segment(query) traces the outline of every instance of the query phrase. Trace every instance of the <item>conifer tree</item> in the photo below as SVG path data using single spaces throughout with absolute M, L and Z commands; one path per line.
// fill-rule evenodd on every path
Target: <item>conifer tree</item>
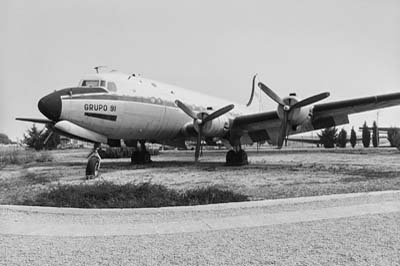
M 55 133 L 51 133 L 50 127 L 46 125 L 46 129 L 43 131 L 38 130 L 38 129 L 34 123 L 33 125 L 29 130 L 28 128 L 27 134 L 24 134 L 23 144 L 24 142 L 28 147 L 33 148 L 36 150 L 41 150 L 44 148 L 51 149 L 56 148 L 59 143 L 60 145 L 60 139 L 59 135 Z M 47 139 L 47 143 L 44 143 L 46 139 Z M 52 134 L 50 137 L 48 136 Z
M 347 139 L 347 133 L 345 129 L 343 128 L 342 128 L 338 135 L 337 140 L 337 145 L 342 148 L 345 148 L 346 147 Z
M 320 132 L 322 133 L 317 135 L 320 139 L 320 143 L 326 148 L 333 148 L 336 142 L 337 134 L 337 129 L 334 127 L 328 127 L 330 128 L 326 128 Z
M 362 128 L 362 142 L 364 147 L 366 148 L 370 146 L 371 138 L 370 131 L 367 125 L 365 120 L 363 127 Z
M 372 133 L 372 141 L 373 147 L 378 147 L 379 143 L 379 131 L 377 126 L 376 121 L 373 122 Z
M 351 131 L 350 142 L 350 143 L 352 147 L 353 148 L 354 148 L 357 142 L 357 138 L 356 133 L 354 129 L 354 126 Z

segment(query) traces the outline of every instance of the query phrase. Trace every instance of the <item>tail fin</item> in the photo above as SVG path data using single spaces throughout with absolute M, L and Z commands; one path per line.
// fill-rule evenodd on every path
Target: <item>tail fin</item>
M 252 83 L 252 88 L 250 98 L 247 104 L 246 105 L 247 107 L 251 107 L 259 109 L 261 108 L 261 95 L 260 90 L 257 85 L 258 81 L 258 77 L 257 79 L 258 74 L 256 74 L 253 76 Z
M 250 98 L 246 106 L 249 107 L 251 104 L 253 100 L 254 96 L 255 89 L 255 85 L 256 79 L 258 74 L 256 74 L 253 76 L 252 83 L 252 89 Z

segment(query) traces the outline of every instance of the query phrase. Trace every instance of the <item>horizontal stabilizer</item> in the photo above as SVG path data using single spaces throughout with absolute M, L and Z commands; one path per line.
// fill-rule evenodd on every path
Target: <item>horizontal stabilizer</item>
M 38 123 L 45 124 L 53 124 L 56 122 L 47 119 L 43 119 L 29 118 L 16 118 L 16 120 L 28 122 Z

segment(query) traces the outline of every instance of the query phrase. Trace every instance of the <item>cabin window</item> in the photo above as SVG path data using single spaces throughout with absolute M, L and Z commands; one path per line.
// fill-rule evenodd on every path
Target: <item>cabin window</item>
M 117 90 L 117 88 L 114 82 L 108 82 L 107 86 L 107 90 L 109 90 L 111 92 L 116 92 Z
M 85 87 L 98 87 L 99 85 L 99 80 L 83 80 L 82 82 L 82 86 Z

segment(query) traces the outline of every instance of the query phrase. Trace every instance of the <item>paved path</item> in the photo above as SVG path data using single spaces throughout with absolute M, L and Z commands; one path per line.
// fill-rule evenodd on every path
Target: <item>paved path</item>
M 365 265 L 400 265 L 400 191 L 395 191 L 383 192 L 363 193 L 302 198 L 188 207 L 148 209 L 113 209 L 93 210 L 15 206 L 0 206 L 0 264 L 8 265 L 71 264 L 111 264 L 115 265 L 130 264 L 157 265 L 269 265 L 336 265 L 340 264 Z

